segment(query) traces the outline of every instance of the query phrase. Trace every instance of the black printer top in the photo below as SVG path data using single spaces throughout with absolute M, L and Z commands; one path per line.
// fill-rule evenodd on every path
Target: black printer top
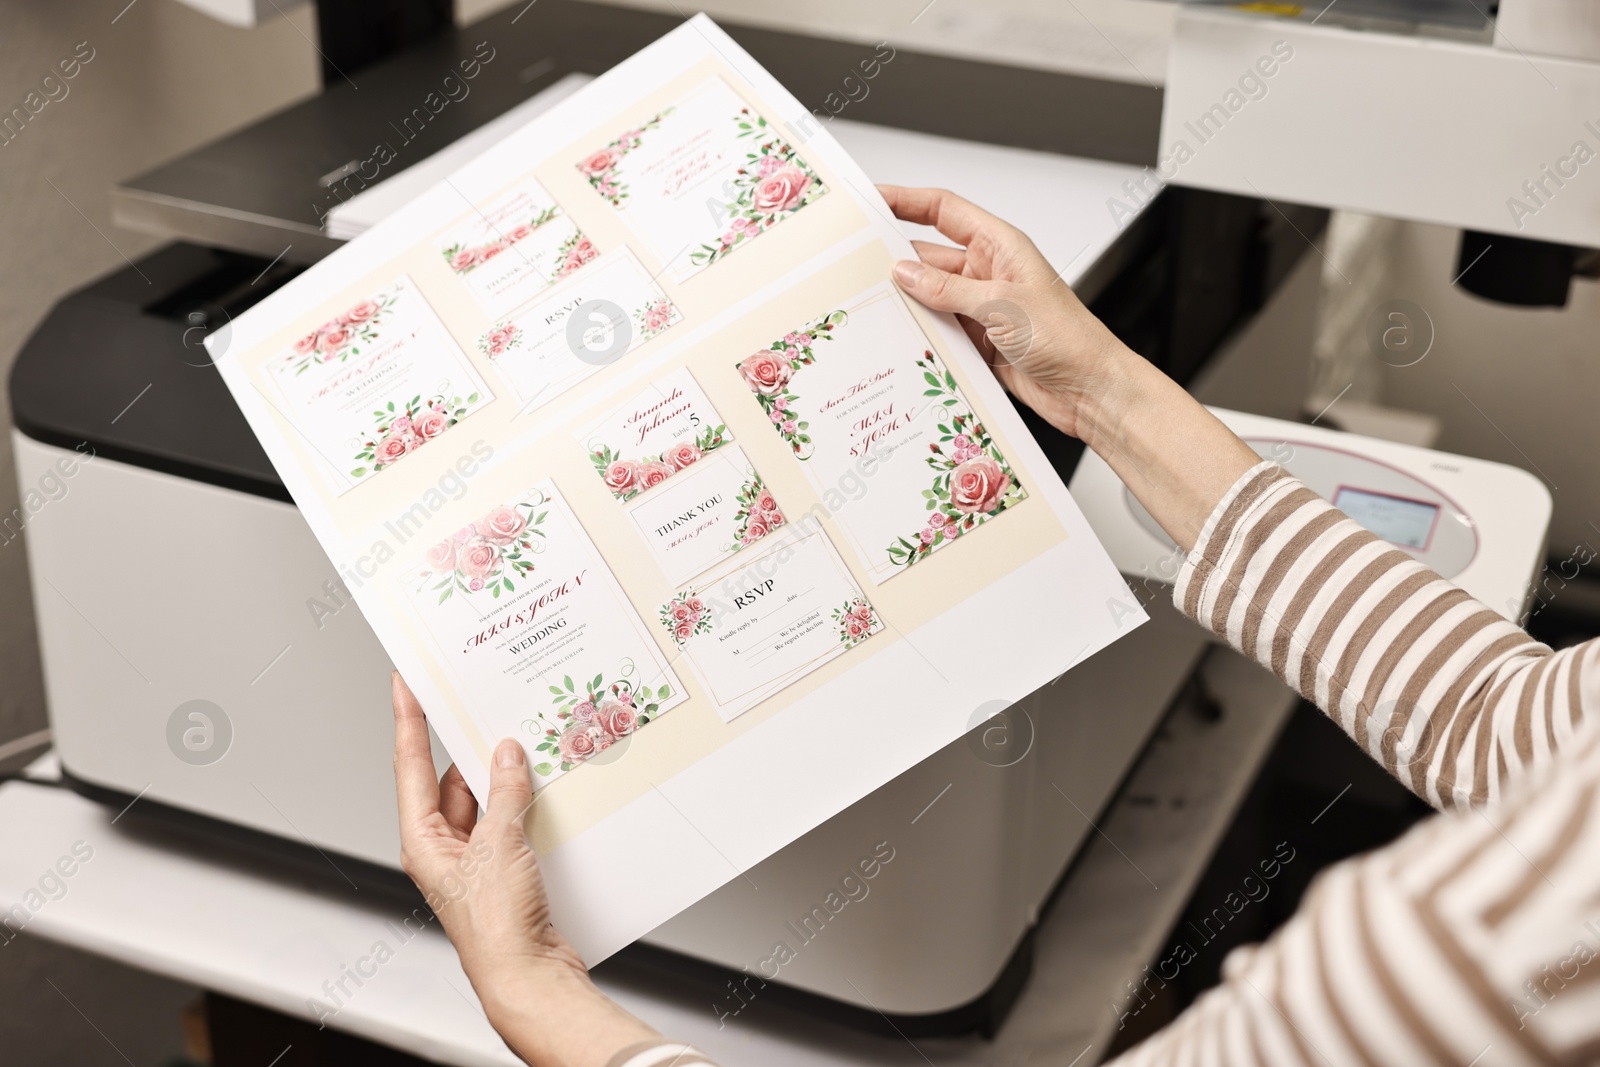
M 300 270 L 267 260 L 174 243 L 71 294 L 55 306 L 20 351 L 11 370 L 9 392 L 13 422 L 19 431 L 37 441 L 71 449 L 87 444 L 100 456 L 288 502 L 290 497 L 218 373 L 201 341 Z

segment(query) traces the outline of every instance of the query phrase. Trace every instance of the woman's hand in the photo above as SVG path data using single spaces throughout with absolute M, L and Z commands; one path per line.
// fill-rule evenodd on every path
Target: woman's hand
M 1127 373 L 1132 361 L 1140 361 L 1081 302 L 1024 233 L 947 190 L 878 186 L 897 218 L 931 226 L 964 248 L 915 241 L 922 262 L 904 261 L 896 265 L 895 279 L 903 290 L 933 310 L 954 312 L 1003 385 L 1016 397 L 1067 434 L 1090 441 L 1098 402 Z
M 522 745 L 507 738 L 495 750 L 486 812 L 480 820 L 477 801 L 454 765 L 437 781 L 422 707 L 396 671 L 391 679 L 396 735 L 394 762 L 398 794 L 403 868 L 422 892 L 450 938 L 490 1020 L 510 1048 L 530 1064 L 605 1064 L 617 1050 L 660 1036 L 615 1005 L 594 987 L 576 950 L 553 928 L 539 865 L 524 835 L 523 818 L 532 802 L 531 779 Z
M 1124 345 L 1084 306 L 1024 233 L 958 196 L 943 190 L 882 186 L 878 187 L 898 219 L 932 226 L 961 247 L 915 242 L 922 262 L 903 261 L 895 266 L 895 280 L 906 293 L 932 309 L 954 312 L 1002 384 L 1016 397 L 1063 432 L 1079 438 L 1106 461 L 1151 514 L 1185 551 L 1192 547 L 1210 511 L 1240 476 L 1260 461 L 1254 452 L 1180 387 Z

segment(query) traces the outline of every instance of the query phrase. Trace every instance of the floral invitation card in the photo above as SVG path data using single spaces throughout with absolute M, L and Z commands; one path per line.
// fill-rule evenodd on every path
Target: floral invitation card
M 512 502 L 495 506 L 429 548 L 403 583 L 441 659 L 468 697 L 468 704 L 493 736 L 517 736 L 529 748 L 537 781 L 550 781 L 638 730 L 685 699 L 683 691 L 659 647 L 646 635 L 641 619 L 552 484 L 546 483 Z
M 700 462 L 655 494 L 631 508 L 629 515 L 643 541 L 671 583 L 678 584 L 694 577 L 724 558 L 754 544 L 786 524 L 786 518 L 775 497 L 739 447 L 733 444 Z
M 300 337 L 274 363 L 271 377 L 283 415 L 324 462 L 324 472 L 341 493 L 406 458 L 494 398 L 407 277 L 401 279 L 355 304 Z
M 820 492 L 859 467 L 871 480 L 867 493 L 841 507 L 835 518 L 846 528 L 876 583 L 892 577 L 1013 507 L 1027 497 L 1022 483 L 891 284 L 884 283 L 801 325 L 739 361 L 738 370 L 771 425 Z
M 679 592 L 660 607 L 660 620 L 710 693 L 722 718 L 731 720 L 794 681 L 844 653 L 883 629 L 883 624 L 820 527 L 808 520 L 771 539 L 765 550 L 721 578 Z
M 440 254 L 450 271 L 469 289 L 489 316 L 500 317 L 555 282 L 572 274 L 597 257 L 595 246 L 537 180 L 525 179 L 508 192 L 475 209 L 435 239 Z
M 586 429 L 579 437 L 598 474 L 617 499 L 625 501 L 679 473 L 724 444 L 731 435 L 687 368 L 666 375 Z
M 538 301 L 485 328 L 475 346 L 509 387 L 520 407 L 519 414 L 532 411 L 557 399 L 568 389 L 596 373 L 615 359 L 649 340 L 681 320 L 681 314 L 627 249 L 605 254 L 579 274 L 550 291 Z
M 625 217 L 680 281 L 699 272 L 822 196 L 827 187 L 813 169 L 768 119 L 748 105 L 721 77 L 711 77 L 670 106 L 585 156 L 577 166 L 596 193 Z

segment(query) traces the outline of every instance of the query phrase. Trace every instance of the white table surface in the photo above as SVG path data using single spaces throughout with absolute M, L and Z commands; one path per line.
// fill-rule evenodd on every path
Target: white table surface
M 1114 1029 L 1107 1001 L 1159 951 L 1293 704 L 1292 695 L 1264 673 L 1229 652 L 1210 661 L 1207 682 L 1229 711 L 1218 723 L 1175 711 L 1147 750 L 1039 928 L 1035 972 L 1005 1027 L 993 1043 L 974 1038 L 910 1041 L 855 1032 L 778 1008 L 763 1007 L 721 1025 L 713 1009 L 667 984 L 637 985 L 597 976 L 602 987 L 635 1014 L 677 1039 L 692 1041 L 726 1064 L 796 1067 L 938 1064 L 942 1067 L 1079 1061 L 1085 1067 L 1101 1058 Z M 382 939 L 393 945 L 406 908 L 386 897 L 357 900 L 177 838 L 133 809 L 121 814 L 61 789 L 15 783 L 0 787 L 0 909 L 17 902 L 79 841 L 94 851 L 66 882 L 66 892 L 34 911 L 23 930 L 297 1017 L 316 1018 L 307 1002 Z M 431 926 L 404 943 L 326 1024 L 449 1065 L 512 1065 L 516 1062 L 489 1026 L 447 940 Z

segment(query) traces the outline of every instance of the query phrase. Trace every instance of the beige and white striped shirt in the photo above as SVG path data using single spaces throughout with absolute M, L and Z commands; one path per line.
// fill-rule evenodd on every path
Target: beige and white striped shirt
M 1316 879 L 1296 915 L 1267 943 L 1231 954 L 1221 982 L 1169 1027 L 1117 1061 L 1120 1067 L 1160 1064 L 1474 1064 L 1580 1064 L 1600 1061 L 1600 733 L 1600 640 L 1555 653 L 1405 554 L 1370 534 L 1273 464 L 1262 464 L 1246 474 L 1215 509 L 1179 577 L 1174 597 L 1182 610 L 1264 665 L 1324 710 L 1397 778 L 1444 813 L 1422 822 L 1393 845 L 1329 868 Z
M 1427 819 L 1390 846 L 1323 870 L 1292 919 L 1263 945 L 1237 949 L 1225 962 L 1222 981 L 1168 1027 L 1116 1061 L 1117 1067 L 1164 1065 L 1495 1065 L 1600 1063 L 1600 726 L 1600 640 L 1555 653 L 1412 558 L 1357 525 L 1274 464 L 1262 463 L 1242 477 L 1213 511 L 1180 574 L 1174 596 L 1181 609 L 1316 703 L 1398 779 L 1444 813 Z

